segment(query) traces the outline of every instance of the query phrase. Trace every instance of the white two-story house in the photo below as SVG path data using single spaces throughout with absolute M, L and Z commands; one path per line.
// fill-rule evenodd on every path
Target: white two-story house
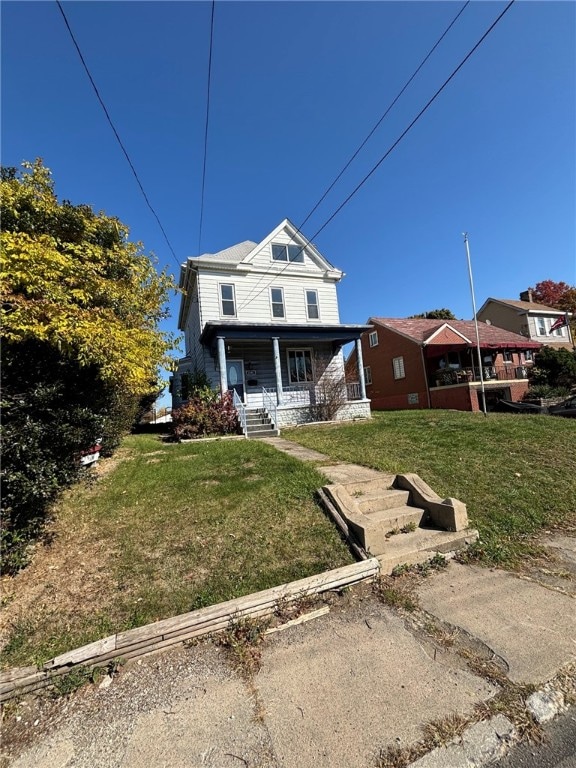
M 214 387 L 224 393 L 231 390 L 242 422 L 251 409 L 264 409 L 275 428 L 327 418 L 345 419 L 370 417 L 370 404 L 366 396 L 360 341 L 365 325 L 340 324 L 336 286 L 344 274 L 325 259 L 287 219 L 260 242 L 245 241 L 217 253 L 188 258 L 181 268 L 180 285 L 182 296 L 178 328 L 184 332 L 186 356 L 181 359 L 172 381 L 173 408 L 182 403 L 181 379 L 184 373 L 204 372 Z M 355 341 L 359 356 L 357 384 L 346 386 L 342 346 Z

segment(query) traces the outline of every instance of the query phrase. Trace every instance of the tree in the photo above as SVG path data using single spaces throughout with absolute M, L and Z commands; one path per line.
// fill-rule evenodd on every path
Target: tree
M 23 172 L 4 168 L 0 179 L 2 227 L 0 250 L 2 259 L 0 292 L 2 329 L 2 454 L 2 539 L 6 570 L 13 570 L 24 563 L 27 540 L 40 531 L 50 502 L 79 475 L 81 453 L 102 437 L 105 452 L 110 453 L 134 420 L 140 400 L 158 391 L 158 366 L 166 362 L 172 339 L 157 329 L 172 281 L 165 273 L 158 274 L 140 245 L 128 241 L 128 228 L 115 218 L 94 212 L 89 206 L 57 201 L 50 171 L 39 161 L 23 164 Z
M 572 388 L 576 386 L 576 352 L 572 352 L 565 348 L 556 349 L 550 346 L 545 346 L 536 353 L 533 369 L 530 374 L 531 387 L 547 387 L 555 390 L 559 390 L 559 394 L 567 393 Z
M 452 312 L 452 311 L 446 308 L 439 308 L 441 309 L 436 309 L 419 314 L 409 316 L 409 319 L 434 319 L 457 320 L 456 316 Z

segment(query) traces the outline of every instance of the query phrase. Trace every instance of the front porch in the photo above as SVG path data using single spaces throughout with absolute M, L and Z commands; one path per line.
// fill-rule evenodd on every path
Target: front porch
M 339 420 L 370 417 L 370 403 L 366 396 L 363 367 L 360 359 L 357 385 L 346 385 L 342 346 L 352 340 L 360 348 L 360 336 L 367 326 L 330 326 L 290 325 L 276 326 L 234 323 L 209 324 L 205 327 L 201 340 L 203 347 L 209 354 L 207 373 L 222 393 L 233 391 L 234 401 L 244 427 L 247 412 L 263 408 L 268 415 L 274 428 L 316 421 Z

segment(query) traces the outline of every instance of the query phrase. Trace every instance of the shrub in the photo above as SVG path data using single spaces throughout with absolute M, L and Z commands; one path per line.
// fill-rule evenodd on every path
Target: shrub
M 564 348 L 555 349 L 549 346 L 545 346 L 536 353 L 534 366 L 530 374 L 530 387 L 545 385 L 549 387 L 569 390 L 576 385 L 576 353 Z
M 212 435 L 236 434 L 240 431 L 237 413 L 233 405 L 232 393 L 228 392 L 221 398 L 218 392 L 207 388 L 201 390 L 185 404 L 172 412 L 172 431 L 176 440 L 189 439 Z

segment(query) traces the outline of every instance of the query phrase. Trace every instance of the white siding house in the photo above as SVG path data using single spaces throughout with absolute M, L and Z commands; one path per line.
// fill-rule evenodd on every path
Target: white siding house
M 345 385 L 342 346 L 351 341 L 357 342 L 367 326 L 340 324 L 336 286 L 344 274 L 331 265 L 287 219 L 259 243 L 246 241 L 214 254 L 191 257 L 181 266 L 180 285 L 182 292 L 179 325 L 185 336 L 186 354 L 180 361 L 172 382 L 173 407 L 181 405 L 181 381 L 184 373 L 205 372 L 212 384 L 223 392 L 233 390 L 238 410 L 266 409 L 275 427 L 315 420 L 322 409 L 327 414 L 328 399 L 332 401 L 335 418 L 370 417 L 370 406 L 365 394 L 363 371 L 360 363 L 356 389 L 349 391 Z

